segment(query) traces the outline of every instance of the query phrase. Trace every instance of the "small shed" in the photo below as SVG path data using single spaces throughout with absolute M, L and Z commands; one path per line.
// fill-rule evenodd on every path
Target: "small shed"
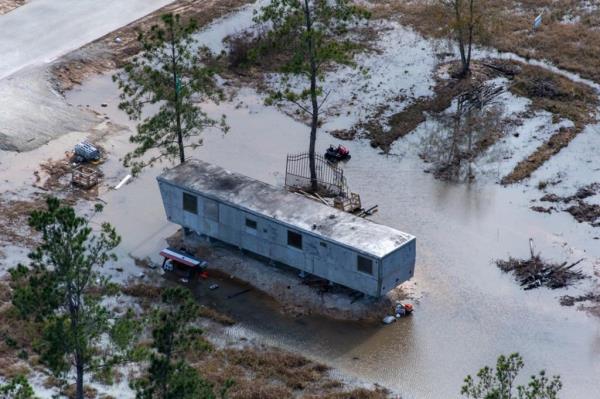
M 213 238 L 328 280 L 378 298 L 413 276 L 416 256 L 416 240 L 414 236 L 333 208 L 288 191 L 202 161 L 190 160 L 165 172 L 157 178 L 168 220 L 199 234 Z

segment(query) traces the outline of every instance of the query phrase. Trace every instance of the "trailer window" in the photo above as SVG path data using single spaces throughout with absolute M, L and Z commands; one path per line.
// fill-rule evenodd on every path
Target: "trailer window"
M 357 256 L 357 270 L 361 272 L 373 275 L 373 261 L 370 259 L 361 256 Z
M 288 234 L 287 241 L 288 245 L 296 248 L 301 249 L 303 248 L 302 243 L 302 235 L 298 233 L 288 230 Z
M 245 224 L 248 228 L 256 230 L 257 228 L 257 222 L 254 220 L 247 218 L 245 220 Z
M 204 202 L 204 209 L 205 217 L 208 219 L 218 222 L 219 220 L 219 207 L 217 202 L 215 201 L 206 199 Z
M 197 197 L 191 194 L 183 192 L 183 207 L 184 211 L 189 212 L 195 214 L 197 214 L 198 210 L 197 203 Z

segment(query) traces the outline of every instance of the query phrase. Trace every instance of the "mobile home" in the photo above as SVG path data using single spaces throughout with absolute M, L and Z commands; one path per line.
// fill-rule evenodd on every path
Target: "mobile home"
M 305 197 L 205 162 L 192 160 L 168 170 L 157 178 L 168 220 L 200 235 L 211 237 L 248 251 L 375 297 L 379 297 L 412 277 L 414 272 L 416 243 L 415 237 L 386 226 L 338 210 Z

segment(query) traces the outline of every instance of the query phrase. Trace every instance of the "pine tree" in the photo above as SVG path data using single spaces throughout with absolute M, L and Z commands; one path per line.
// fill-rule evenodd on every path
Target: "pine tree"
M 167 288 L 162 295 L 162 306 L 153 314 L 152 322 L 153 352 L 150 357 L 149 365 L 146 375 L 132 384 L 136 391 L 136 398 L 141 399 L 215 399 L 212 385 L 201 378 L 197 371 L 185 361 L 185 355 L 188 350 L 202 351 L 207 349 L 206 343 L 201 339 L 202 331 L 191 324 L 198 318 L 198 306 L 189 292 L 182 288 Z
M 134 174 L 138 173 L 145 167 L 165 159 L 174 160 L 184 163 L 186 159 L 185 148 L 198 148 L 202 143 L 201 133 L 207 128 L 213 127 L 228 131 L 224 116 L 219 120 L 212 119 L 197 104 L 208 99 L 217 102 L 224 97 L 215 80 L 215 72 L 210 68 L 202 65 L 200 61 L 202 55 L 206 56 L 209 50 L 199 47 L 192 35 L 198 29 L 193 19 L 186 23 L 182 22 L 179 15 L 167 14 L 162 16 L 162 24 L 153 26 L 148 33 L 138 35 L 144 51 L 124 67 L 123 71 L 113 76 L 113 80 L 117 82 L 121 91 L 121 102 L 118 106 L 133 119 L 142 121 L 137 128 L 137 133 L 130 138 L 131 142 L 137 144 L 137 148 L 124 157 L 124 166 L 131 166 Z M 147 117 L 142 116 L 142 112 L 147 105 L 157 105 L 159 110 Z
M 20 265 L 10 271 L 14 292 L 12 302 L 23 318 L 34 318 L 44 325 L 39 346 L 42 361 L 57 375 L 67 375 L 74 367 L 76 374 L 76 399 L 83 399 L 84 375 L 94 369 L 100 360 L 96 349 L 104 334 L 109 334 L 112 326 L 109 320 L 110 313 L 100 302 L 102 295 L 97 294 L 107 288 L 108 280 L 99 275 L 98 270 L 108 261 L 117 257 L 111 252 L 121 240 L 113 227 L 108 224 L 102 224 L 99 234 L 94 234 L 86 219 L 77 215 L 72 207 L 61 205 L 57 198 L 47 198 L 47 210 L 34 211 L 29 218 L 29 225 L 41 234 L 42 242 L 29 256 L 31 260 L 30 268 Z
M 255 20 L 270 27 L 267 31 L 271 42 L 292 53 L 290 59 L 280 70 L 285 74 L 298 76 L 305 79 L 308 87 L 294 87 L 288 78 L 283 81 L 279 90 L 271 93 L 267 103 L 287 101 L 293 103 L 302 111 L 310 116 L 309 162 L 311 178 L 311 190 L 318 191 L 316 170 L 315 153 L 316 140 L 320 113 L 329 93 L 324 93 L 321 85 L 326 68 L 334 64 L 351 65 L 354 52 L 358 44 L 348 33 L 349 27 L 361 20 L 369 17 L 369 13 L 358 7 L 348 0 L 271 0 L 270 4 L 262 8 Z

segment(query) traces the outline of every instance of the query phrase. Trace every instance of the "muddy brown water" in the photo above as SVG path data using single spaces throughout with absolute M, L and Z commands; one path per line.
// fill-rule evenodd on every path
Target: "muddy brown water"
M 281 314 L 266 297 L 253 291 L 231 299 L 225 298 L 240 287 L 223 286 L 202 298 L 233 316 L 240 322 L 228 330 L 233 335 L 253 335 L 271 344 L 294 350 L 339 369 L 343 373 L 392 388 L 407 398 L 439 398 L 458 397 L 463 378 L 483 366 L 493 364 L 498 355 L 519 351 L 525 359 L 524 377 L 543 368 L 562 375 L 565 398 L 600 398 L 600 321 L 582 312 L 559 306 L 559 295 L 583 293 L 584 285 L 557 291 L 541 290 L 521 291 L 509 275 L 502 274 L 491 262 L 497 257 L 528 256 L 528 237 L 534 238 L 537 249 L 547 257 L 567 260 L 586 257 L 588 272 L 600 256 L 600 245 L 592 238 L 600 232 L 584 224 L 579 224 L 566 214 L 545 215 L 530 211 L 530 200 L 539 197 L 539 192 L 523 185 L 505 188 L 492 183 L 466 185 L 442 183 L 423 173 L 423 165 L 416 155 L 417 150 L 403 152 L 403 156 L 383 156 L 362 141 L 344 143 L 352 151 L 352 159 L 343 166 L 351 188 L 360 194 L 365 205 L 379 204 L 379 211 L 372 220 L 417 235 L 415 314 L 389 326 L 334 321 L 314 316 L 295 317 Z M 282 184 L 286 153 L 303 152 L 308 140 L 308 129 L 272 108 L 265 108 L 260 98 L 251 91 L 243 90 L 233 102 L 205 106 L 211 115 L 227 114 L 231 130 L 227 135 L 209 132 L 205 135 L 205 145 L 194 152 L 193 156 L 274 184 Z M 109 191 L 102 196 L 108 203 L 101 218 L 114 224 L 124 237 L 122 252 L 151 255 L 177 227 L 166 222 L 155 179 L 160 165 L 118 191 Z M 88 105 L 119 123 L 131 124 L 117 108 L 117 93 L 109 77 L 96 77 L 70 93 L 67 100 L 73 104 Z M 130 148 L 126 132 L 108 139 L 106 147 L 113 152 L 105 166 L 108 181 L 115 184 L 128 172 L 119 165 L 118 157 Z M 338 141 L 321 133 L 318 148 Z

